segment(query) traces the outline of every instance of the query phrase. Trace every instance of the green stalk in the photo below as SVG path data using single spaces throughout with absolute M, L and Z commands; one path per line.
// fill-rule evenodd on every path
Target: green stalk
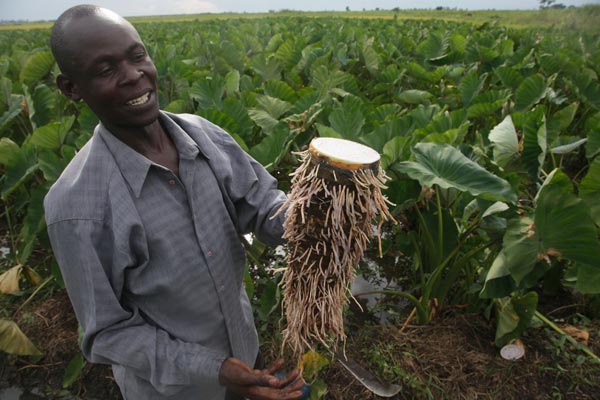
M 421 285 L 422 289 L 426 285 L 425 278 L 425 274 L 423 270 L 423 266 L 421 258 L 421 253 L 417 242 L 412 231 L 410 235 L 409 233 L 409 238 L 415 250 L 416 261 L 416 267 L 418 268 L 420 272 L 421 281 Z
M 417 311 L 418 318 L 421 323 L 428 323 L 428 315 L 427 311 L 421 302 L 414 296 L 406 292 L 401 291 L 389 290 L 377 290 L 373 291 L 369 291 L 359 293 L 352 296 L 356 297 L 373 294 L 382 294 L 398 296 L 403 297 L 411 301 L 414 305 Z
M 433 240 L 433 238 L 427 227 L 427 225 L 422 214 L 419 209 L 418 205 L 414 205 L 417 212 L 421 226 L 422 226 L 428 242 L 431 250 L 435 248 Z
M 597 362 L 600 362 L 600 358 L 595 354 L 586 346 L 578 342 L 572 337 L 538 311 L 535 311 L 535 316 L 541 320 L 558 333 L 565 336 L 566 340 L 570 342 L 574 347 L 581 350 Z
M 435 189 L 436 191 L 436 198 L 438 217 L 438 253 L 440 259 L 443 254 L 443 217 L 442 212 L 440 195 L 439 186 L 436 185 Z
M 461 247 L 461 243 L 459 243 L 442 263 L 436 269 L 429 280 L 426 287 L 424 291 L 423 297 L 424 301 L 428 302 L 434 285 L 440 278 L 446 266 L 450 261 L 457 253 Z M 460 265 L 464 264 L 467 261 L 475 254 L 489 246 L 492 242 L 489 242 L 473 249 L 465 254 L 457 263 Z

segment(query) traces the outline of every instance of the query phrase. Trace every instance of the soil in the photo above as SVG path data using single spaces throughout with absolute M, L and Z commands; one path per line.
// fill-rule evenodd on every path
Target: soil
M 600 365 L 582 357 L 580 352 L 559 341 L 559 336 L 544 328 L 530 329 L 522 339 L 526 349 L 525 357 L 516 361 L 508 361 L 501 358 L 494 344 L 494 322 L 485 320 L 480 314 L 470 314 L 454 310 L 441 311 L 431 324 L 426 326 L 410 325 L 403 330 L 398 326 L 379 326 L 364 320 L 348 323 L 347 330 L 350 334 L 346 346 L 346 353 L 364 367 L 385 381 L 402 385 L 402 391 L 392 399 L 542 399 L 546 398 L 583 399 L 597 399 L 600 392 Z M 56 291 L 50 297 L 29 306 L 18 314 L 17 323 L 45 355 L 39 360 L 0 353 L 0 392 L 9 387 L 18 387 L 31 390 L 36 394 L 24 394 L 20 400 L 49 399 L 72 399 L 115 400 L 122 399 L 108 366 L 86 364 L 80 377 L 68 390 L 62 388 L 65 369 L 69 362 L 78 352 L 77 324 L 65 291 Z M 378 399 L 336 362 L 322 372 L 321 377 L 327 384 L 328 392 L 324 398 L 330 400 L 370 400 Z M 597 321 L 582 320 L 590 335 L 588 345 L 595 354 L 600 354 L 600 341 Z

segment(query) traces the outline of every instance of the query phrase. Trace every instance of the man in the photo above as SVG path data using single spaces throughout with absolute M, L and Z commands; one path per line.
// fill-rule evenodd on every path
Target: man
M 236 145 L 229 135 L 199 116 L 162 113 L 158 106 L 157 71 L 133 25 L 109 10 L 87 5 L 70 8 L 60 16 L 52 30 L 51 47 L 61 71 L 56 84 L 69 99 L 86 102 L 101 121 L 90 140 L 66 168 L 45 199 L 46 219 L 51 242 L 76 314 L 83 329 L 82 351 L 89 361 L 111 364 L 117 382 L 126 400 L 247 398 L 254 399 L 298 399 L 303 382 L 297 370 L 280 379 L 272 375 L 282 366 L 282 359 L 264 370 L 253 370 L 258 351 L 258 342 L 249 302 L 242 284 L 244 253 L 238 236 L 251 231 L 268 244 L 281 243 L 282 218 L 270 218 L 286 198 L 276 187 L 276 180 Z

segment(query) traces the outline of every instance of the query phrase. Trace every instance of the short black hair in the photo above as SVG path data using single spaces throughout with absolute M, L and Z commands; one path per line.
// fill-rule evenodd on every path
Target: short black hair
M 69 62 L 74 56 L 67 45 L 66 28 L 70 21 L 81 18 L 92 16 L 100 13 L 101 8 L 95 5 L 87 4 L 81 4 L 70 8 L 63 12 L 55 22 L 52 28 L 51 33 L 50 42 L 51 50 L 58 65 L 61 71 L 66 74 L 70 73 Z

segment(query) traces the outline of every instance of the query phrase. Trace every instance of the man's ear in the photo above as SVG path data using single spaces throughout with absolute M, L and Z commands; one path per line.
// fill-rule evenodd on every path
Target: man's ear
M 56 79 L 56 83 L 59 88 L 64 95 L 70 99 L 77 102 L 82 99 L 79 93 L 78 86 L 67 76 L 63 74 L 59 74 Z

